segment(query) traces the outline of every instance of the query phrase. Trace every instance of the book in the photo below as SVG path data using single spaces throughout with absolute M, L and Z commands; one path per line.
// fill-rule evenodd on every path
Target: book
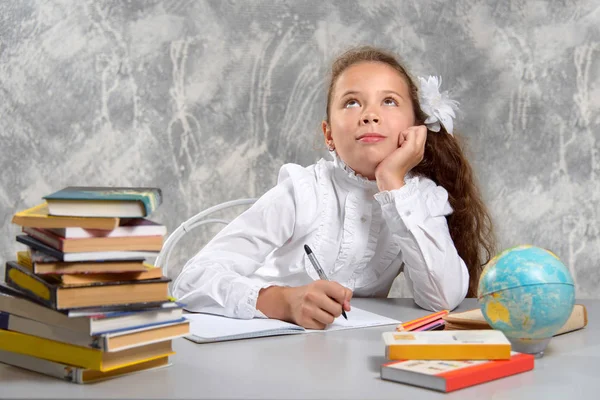
M 61 216 L 98 217 L 138 218 L 147 216 L 157 209 L 162 202 L 162 193 L 159 188 L 121 187 L 96 187 L 92 186 L 82 187 L 73 187 L 66 187 L 42 198 L 47 202 L 50 215 Z
M 534 355 L 512 352 L 509 360 L 467 360 L 463 361 L 431 360 L 404 360 L 387 363 L 381 366 L 380 374 L 382 379 L 426 388 L 444 392 L 450 392 L 505 377 L 528 371 L 534 369 Z
M 105 372 L 77 367 L 22 354 L 0 350 L 0 362 L 9 365 L 64 380 L 65 381 L 78 384 L 84 384 L 102 381 L 113 378 L 130 375 L 136 373 L 164 368 L 170 366 L 169 360 L 168 356 L 158 358 Z
M 34 262 L 32 258 L 49 260 L 51 257 L 32 254 L 37 251 L 17 251 L 17 262 L 35 274 L 40 275 L 50 274 L 59 275 L 64 274 L 81 275 L 85 274 L 92 275 L 127 273 L 137 274 L 153 271 L 157 268 L 140 260 L 124 261 L 109 261 L 71 262 L 49 261 L 48 262 L 38 261 Z
M 163 243 L 163 236 L 141 236 L 119 237 L 106 237 L 84 238 L 70 239 L 59 236 L 47 230 L 38 228 L 24 227 L 22 229 L 24 233 L 64 253 L 83 252 L 118 251 L 161 251 Z
M 183 317 L 178 321 L 157 325 L 152 325 L 128 330 L 92 335 L 73 331 L 64 328 L 46 324 L 35 320 L 0 311 L 0 329 L 23 333 L 55 341 L 108 352 L 120 351 L 166 340 L 170 340 L 184 336 L 189 333 L 189 322 Z
M 444 317 L 446 330 L 484 329 L 492 329 L 485 319 L 480 308 L 474 309 L 462 312 L 451 313 Z M 560 328 L 554 336 L 570 332 L 584 328 L 588 324 L 587 311 L 586 307 L 581 304 L 575 304 L 570 316 L 563 326 Z
M 116 352 L 108 352 L 62 343 L 31 335 L 0 329 L 0 350 L 8 351 L 84 368 L 105 372 L 174 354 L 172 347 L 172 342 L 168 340 Z
M 70 310 L 62 312 L 50 309 L 25 297 L 22 293 L 5 286 L 0 285 L 0 311 L 20 316 L 47 324 L 92 336 L 112 332 L 122 331 L 180 321 L 183 313 L 182 304 L 173 302 L 167 302 L 151 307 L 135 309 L 130 307 L 124 310 L 106 309 L 80 309 L 76 311 Z
M 109 273 L 107 274 L 65 274 L 51 275 L 59 284 L 67 286 L 72 285 L 84 285 L 107 282 L 134 281 L 138 281 L 158 279 L 162 278 L 163 274 L 161 269 L 147 264 L 147 271 L 139 272 Z
M 168 301 L 150 302 L 139 302 L 130 304 L 101 306 L 93 307 L 87 307 L 61 310 L 57 310 L 70 317 L 79 317 L 81 316 L 94 317 L 111 314 L 120 314 L 135 313 L 158 310 L 165 310 L 175 308 L 183 308 L 184 305 L 175 301 L 171 296 Z
M 383 332 L 383 338 L 385 345 L 387 358 L 391 360 L 471 360 L 494 359 L 510 359 L 511 344 L 504 334 L 497 330 L 470 330 L 468 331 L 434 331 L 412 332 Z
M 348 314 L 348 321 L 341 317 L 336 318 L 334 322 L 322 330 L 316 330 L 306 329 L 298 325 L 280 320 L 259 318 L 244 320 L 209 314 L 200 313 L 184 314 L 184 317 L 190 320 L 190 334 L 185 338 L 196 343 L 206 343 L 280 335 L 335 331 L 339 330 L 398 324 L 399 321 L 372 313 L 352 306 L 352 312 Z
M 107 282 L 65 286 L 47 281 L 29 271 L 15 262 L 9 260 L 6 264 L 5 273 L 5 281 L 7 285 L 21 291 L 47 306 L 54 309 L 64 309 L 136 303 L 141 302 L 168 301 L 168 284 L 171 280 L 166 277 L 151 280 Z
M 16 240 L 32 249 L 37 250 L 51 257 L 49 260 L 67 262 L 90 261 L 105 261 L 128 260 L 141 260 L 148 258 L 157 257 L 160 251 L 108 251 L 84 252 L 66 253 L 49 246 L 34 238 L 28 235 L 17 235 Z M 35 262 L 36 259 L 32 254 L 32 258 Z
M 131 219 L 120 219 L 118 226 L 111 230 L 93 229 L 89 229 L 78 227 L 49 228 L 48 230 L 57 235 L 66 238 L 87 238 L 110 237 L 148 236 L 165 236 L 167 233 L 167 227 L 151 220 L 140 218 L 133 218 Z M 34 226 L 40 228 L 46 227 Z
M 112 217 L 100 218 L 91 218 L 64 216 L 53 216 L 49 215 L 48 206 L 46 202 L 16 213 L 12 219 L 12 223 L 22 226 L 45 228 L 61 228 L 76 227 L 84 229 L 106 230 L 110 231 L 118 227 L 120 222 L 119 218 Z

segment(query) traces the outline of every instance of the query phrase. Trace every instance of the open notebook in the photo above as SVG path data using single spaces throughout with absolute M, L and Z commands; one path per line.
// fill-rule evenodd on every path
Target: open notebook
M 185 318 L 190 319 L 190 334 L 186 338 L 197 343 L 206 343 L 249 338 L 290 334 L 324 332 L 377 326 L 388 325 L 397 325 L 400 321 L 375 314 L 352 306 L 352 311 L 347 313 L 348 321 L 341 316 L 323 330 L 312 330 L 290 323 L 278 320 L 256 318 L 248 320 L 236 319 L 220 316 L 200 313 L 184 314 Z

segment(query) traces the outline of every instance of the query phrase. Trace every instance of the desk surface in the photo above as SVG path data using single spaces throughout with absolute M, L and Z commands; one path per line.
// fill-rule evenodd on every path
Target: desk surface
M 0 398 L 88 398 L 92 399 L 111 398 L 149 399 L 156 398 L 190 399 L 195 398 L 271 398 L 284 399 L 333 398 L 340 399 L 371 398 L 384 399 L 417 398 L 504 399 L 597 398 L 600 386 L 600 300 L 581 300 L 588 309 L 589 323 L 587 329 L 552 338 L 543 358 L 537 360 L 533 371 L 446 394 L 381 380 L 379 376 L 379 367 L 385 360 L 381 333 L 393 329 L 393 326 L 368 328 L 306 335 L 302 334 L 207 344 L 195 344 L 185 339 L 178 339 L 173 343 L 177 354 L 172 357 L 173 365 L 165 369 L 147 372 L 89 385 L 78 385 L 0 364 Z M 424 310 L 417 308 L 411 299 L 353 299 L 353 305 L 383 315 L 405 321 L 427 314 Z M 475 299 L 467 299 L 457 310 L 466 310 L 478 306 Z

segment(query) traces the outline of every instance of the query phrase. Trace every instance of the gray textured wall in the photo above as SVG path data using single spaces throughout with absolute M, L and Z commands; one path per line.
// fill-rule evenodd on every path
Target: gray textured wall
M 41 196 L 67 185 L 157 185 L 163 189 L 166 201 L 154 217 L 173 231 L 184 219 L 216 203 L 235 198 L 260 195 L 275 183 L 278 167 L 286 161 L 308 165 L 326 154 L 318 128 L 324 112 L 327 67 L 333 56 L 352 44 L 373 44 L 397 51 L 415 74 L 441 74 L 464 110 L 456 125 L 469 141 L 470 152 L 483 192 L 495 218 L 501 248 L 528 242 L 554 250 L 575 274 L 579 297 L 600 297 L 600 133 L 600 10 L 598 0 L 528 1 L 285 1 L 83 1 L 1 0 L 0 5 L 0 144 L 2 148 L 0 198 L 1 216 L 0 261 L 15 258 L 17 227 L 10 224 L 12 213 L 38 203 Z M 172 263 L 179 264 L 194 253 L 209 233 L 184 239 Z

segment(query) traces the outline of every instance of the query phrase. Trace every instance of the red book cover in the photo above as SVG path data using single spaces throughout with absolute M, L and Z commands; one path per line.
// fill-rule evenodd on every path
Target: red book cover
M 484 360 L 462 361 L 432 360 L 402 360 L 383 364 L 381 368 L 381 379 L 423 387 L 444 392 L 449 392 L 531 370 L 534 368 L 534 355 L 512 352 L 509 360 Z

